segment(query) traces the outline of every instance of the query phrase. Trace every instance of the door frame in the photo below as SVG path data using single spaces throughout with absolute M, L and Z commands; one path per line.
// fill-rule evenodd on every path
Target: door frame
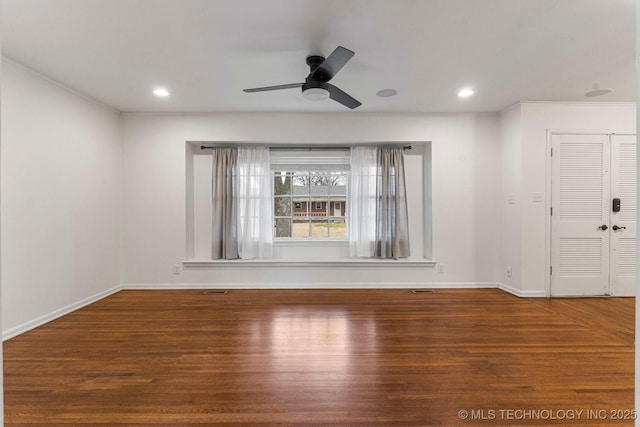
M 546 160 L 545 165 L 545 195 L 544 199 L 545 209 L 545 297 L 551 297 L 551 271 L 552 261 L 551 259 L 552 253 L 551 249 L 552 243 L 551 209 L 552 207 L 551 201 L 552 187 L 552 161 L 551 150 L 553 137 L 557 135 L 605 135 L 609 137 L 612 135 L 636 135 L 636 131 L 628 130 L 596 129 L 547 129 L 546 134 L 545 156 Z

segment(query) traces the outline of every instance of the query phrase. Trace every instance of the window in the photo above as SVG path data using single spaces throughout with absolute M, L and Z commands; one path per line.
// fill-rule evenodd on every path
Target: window
M 347 239 L 347 222 L 343 212 L 336 213 L 328 208 L 333 204 L 337 204 L 341 206 L 346 202 L 348 177 L 348 171 L 314 170 L 288 172 L 284 171 L 273 171 L 274 193 L 274 238 L 314 238 Z

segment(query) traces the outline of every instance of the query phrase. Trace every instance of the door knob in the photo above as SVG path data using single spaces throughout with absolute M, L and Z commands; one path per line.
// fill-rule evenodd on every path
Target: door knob
M 603 231 L 607 230 L 608 228 L 609 227 L 605 224 L 602 225 L 597 228 Z
M 620 226 L 620 227 L 616 225 L 613 225 L 612 228 L 614 231 L 625 229 L 626 229 L 626 226 Z

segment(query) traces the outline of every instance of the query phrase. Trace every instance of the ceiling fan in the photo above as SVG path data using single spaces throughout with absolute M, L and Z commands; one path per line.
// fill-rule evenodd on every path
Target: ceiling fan
M 247 89 L 242 90 L 247 93 L 296 88 L 301 87 L 303 96 L 308 99 L 315 100 L 323 100 L 329 98 L 351 109 L 357 108 L 361 103 L 334 85 L 328 83 L 342 68 L 353 56 L 354 52 L 339 45 L 326 59 L 324 57 L 315 55 L 307 57 L 306 62 L 310 69 L 310 73 L 306 78 L 304 83 L 296 83 Z

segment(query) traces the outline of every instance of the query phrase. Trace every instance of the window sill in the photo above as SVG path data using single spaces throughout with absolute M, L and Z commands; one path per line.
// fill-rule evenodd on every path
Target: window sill
M 415 268 L 434 268 L 436 261 L 428 259 L 410 259 L 392 260 L 370 259 L 350 259 L 328 260 L 307 260 L 263 259 L 261 260 L 186 260 L 182 262 L 184 270 L 198 270 L 222 267 L 273 267 L 277 268 L 284 267 L 383 267 Z
M 292 239 L 274 240 L 273 244 L 277 247 L 301 247 L 299 246 L 308 247 L 345 247 L 349 245 L 349 241 L 345 239 L 321 239 L 307 238 L 305 239 Z

